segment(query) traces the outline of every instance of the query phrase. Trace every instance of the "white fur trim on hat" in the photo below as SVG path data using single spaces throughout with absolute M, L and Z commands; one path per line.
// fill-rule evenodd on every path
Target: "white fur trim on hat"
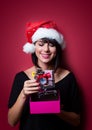
M 32 43 L 27 42 L 23 47 L 23 51 L 28 54 L 29 53 L 34 53 L 35 49 L 35 45 Z
M 35 49 L 35 47 L 34 42 L 35 42 L 40 39 L 43 38 L 55 39 L 58 43 L 59 44 L 60 44 L 62 49 L 66 48 L 65 47 L 65 43 L 64 40 L 63 35 L 56 30 L 52 28 L 38 28 L 35 33 L 34 33 L 30 39 L 32 39 L 32 43 L 28 42 L 23 46 L 23 51 L 28 54 L 29 53 L 34 53 Z
M 63 42 L 63 35 L 58 32 L 57 30 L 50 28 L 38 28 L 36 32 L 34 33 L 32 37 L 32 41 L 34 42 L 42 38 L 46 38 L 55 39 L 61 46 Z

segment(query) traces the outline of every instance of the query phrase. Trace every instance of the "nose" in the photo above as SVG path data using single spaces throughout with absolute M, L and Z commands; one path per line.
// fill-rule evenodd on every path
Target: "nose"
M 44 51 L 49 51 L 49 45 L 50 44 L 46 43 L 44 45 Z

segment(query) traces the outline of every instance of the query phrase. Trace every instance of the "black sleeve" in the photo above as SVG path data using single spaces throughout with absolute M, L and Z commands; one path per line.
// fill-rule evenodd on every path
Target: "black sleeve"
M 73 112 L 80 113 L 81 109 L 81 100 L 82 96 L 81 98 L 82 95 L 81 95 L 79 86 L 74 75 L 72 73 L 70 81 L 71 86 L 69 92 L 70 90 L 70 103 L 71 111 Z
M 26 78 L 22 78 L 24 77 L 22 73 L 22 72 L 18 73 L 17 73 L 14 78 L 13 85 L 12 83 L 12 88 L 10 94 L 8 102 L 8 108 L 11 108 L 17 99 L 17 98 L 21 91 L 22 90 L 25 79 Z

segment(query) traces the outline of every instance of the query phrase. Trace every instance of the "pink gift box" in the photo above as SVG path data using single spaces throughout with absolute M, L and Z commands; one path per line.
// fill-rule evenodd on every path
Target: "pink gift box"
M 30 114 L 39 114 L 52 113 L 60 113 L 60 98 L 56 99 L 57 100 L 53 99 L 55 100 L 41 101 L 32 101 L 31 98 L 29 104 L 30 106 Z

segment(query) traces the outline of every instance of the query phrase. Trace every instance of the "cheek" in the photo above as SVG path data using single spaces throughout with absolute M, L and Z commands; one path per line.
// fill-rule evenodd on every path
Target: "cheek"
M 41 52 L 41 48 L 37 47 L 36 46 L 35 53 L 38 58 Z
M 54 53 L 53 51 L 54 57 L 56 57 L 57 51 L 55 47 Z
M 42 49 L 38 46 L 36 46 L 35 51 L 36 52 L 40 52 L 41 50 Z
M 52 52 L 53 55 L 56 55 L 56 49 L 53 49 Z
M 56 53 L 57 52 L 53 53 L 53 57 L 56 57 Z

